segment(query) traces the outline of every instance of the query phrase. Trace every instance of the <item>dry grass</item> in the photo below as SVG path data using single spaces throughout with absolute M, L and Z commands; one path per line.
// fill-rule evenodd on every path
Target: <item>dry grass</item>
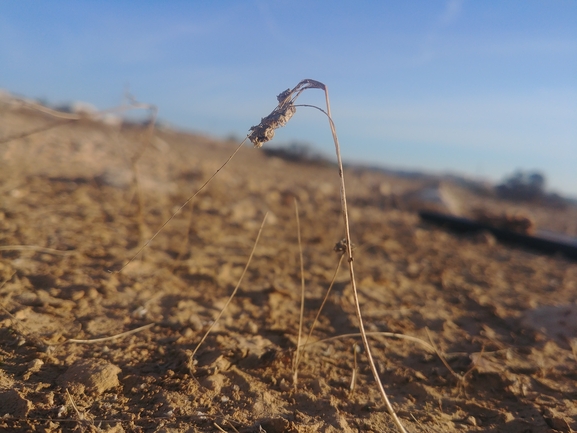
M 354 297 L 357 317 L 361 336 L 371 369 L 373 375 L 385 404 L 398 430 L 402 432 L 406 431 L 391 404 L 380 379 L 378 371 L 366 333 L 360 305 L 354 268 L 353 245 L 350 232 L 350 219 L 348 210 L 344 172 L 337 132 L 331 114 L 328 89 L 326 85 L 318 81 L 307 79 L 300 81 L 293 89 L 289 89 L 276 96 L 279 104 L 269 115 L 262 119 L 260 124 L 251 128 L 251 132 L 248 137 L 256 147 L 260 147 L 265 143 L 273 138 L 275 129 L 284 126 L 296 112 L 295 102 L 302 92 L 308 89 L 319 89 L 325 92 L 326 111 L 314 106 L 309 106 L 323 112 L 327 116 L 334 142 L 339 173 L 341 201 L 345 232 L 345 252 L 348 264 L 351 284 Z

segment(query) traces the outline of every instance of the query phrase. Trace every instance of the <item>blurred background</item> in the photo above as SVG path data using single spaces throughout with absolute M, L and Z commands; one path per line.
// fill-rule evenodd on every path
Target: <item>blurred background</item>
M 276 106 L 276 95 L 307 77 L 321 81 L 329 87 L 333 114 L 346 162 L 433 173 L 452 173 L 495 182 L 514 179 L 513 173 L 539 173 L 539 187 L 577 198 L 577 1 L 465 1 L 457 0 L 400 2 L 306 1 L 266 1 L 78 2 L 66 1 L 38 2 L 34 1 L 0 2 L 0 89 L 54 106 L 81 101 L 102 109 L 118 105 L 127 89 L 141 101 L 159 106 L 159 121 L 184 129 L 239 140 Z M 302 108 L 288 126 L 278 131 L 272 146 L 298 144 L 330 156 L 334 152 L 327 121 L 319 111 Z M 307 91 L 298 102 L 324 105 L 321 91 Z

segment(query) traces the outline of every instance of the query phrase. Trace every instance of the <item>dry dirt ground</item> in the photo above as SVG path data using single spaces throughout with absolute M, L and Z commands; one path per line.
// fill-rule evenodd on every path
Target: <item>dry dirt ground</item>
M 343 237 L 337 170 L 329 165 L 287 162 L 246 145 L 202 193 L 178 214 L 134 262 L 118 272 L 174 211 L 226 160 L 236 145 L 204 137 L 159 129 L 150 144 L 143 129 L 109 126 L 80 120 L 0 144 L 0 431 L 181 432 L 383 432 L 396 431 L 378 393 L 358 337 L 358 328 L 347 271 L 342 268 L 300 363 L 298 384 L 293 386 L 292 362 L 297 341 L 301 284 L 294 197 L 299 205 L 306 289 L 305 334 L 309 329 L 339 262 L 333 246 Z M 540 432 L 577 430 L 577 263 L 560 256 L 549 256 L 498 243 L 489 235 L 457 235 L 420 221 L 410 204 L 403 201 L 404 193 L 424 186 L 420 182 L 362 170 L 347 170 L 347 183 L 361 304 L 382 381 L 399 416 L 409 432 Z M 480 196 L 458 185 L 447 185 L 466 215 L 474 207 L 531 213 L 538 226 L 576 236 L 577 210 L 530 208 Z M 47 126 L 54 118 L 4 105 L 0 112 L 0 139 Z M 268 218 L 248 270 L 235 298 L 195 356 L 192 352 L 233 291 L 246 264 L 264 215 Z M 418 339 L 392 338 L 391 332 Z

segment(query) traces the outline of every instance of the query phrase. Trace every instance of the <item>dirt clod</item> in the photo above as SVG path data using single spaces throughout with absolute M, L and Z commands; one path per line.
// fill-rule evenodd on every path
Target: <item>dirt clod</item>
M 33 407 L 32 402 L 22 397 L 21 393 L 13 389 L 9 390 L 0 390 L 0 412 L 4 415 L 9 415 L 20 418 L 27 416 L 30 411 Z
M 110 389 L 117 387 L 119 384 L 118 374 L 122 369 L 105 361 L 95 359 L 93 360 L 82 360 L 77 362 L 70 366 L 66 372 L 58 378 L 58 384 L 64 388 L 72 388 L 81 392 L 87 392 L 99 395 Z

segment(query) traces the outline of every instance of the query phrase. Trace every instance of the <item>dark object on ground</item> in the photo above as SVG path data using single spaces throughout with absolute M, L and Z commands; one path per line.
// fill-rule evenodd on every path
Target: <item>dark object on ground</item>
M 504 242 L 518 245 L 548 254 L 561 253 L 572 259 L 577 260 L 577 239 L 549 232 L 537 232 L 535 236 L 495 227 L 484 223 L 434 212 L 426 211 L 420 211 L 419 215 L 421 219 L 447 228 L 460 233 L 467 233 L 483 231 L 487 231 L 494 235 L 497 239 Z
M 534 223 L 530 217 L 523 215 L 508 214 L 508 213 L 497 214 L 489 212 L 483 209 L 474 209 L 473 212 L 476 222 L 496 228 L 528 235 L 534 234 Z

